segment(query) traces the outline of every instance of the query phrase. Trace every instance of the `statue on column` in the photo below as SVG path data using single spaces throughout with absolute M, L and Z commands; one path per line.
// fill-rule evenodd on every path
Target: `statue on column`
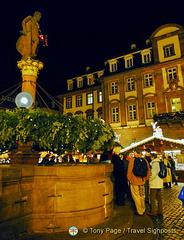
M 41 13 L 37 11 L 36 11 L 33 16 L 27 16 L 22 22 L 22 31 L 19 32 L 22 34 L 19 38 L 16 44 L 16 47 L 18 51 L 22 56 L 22 59 L 33 58 L 37 56 L 37 51 L 39 42 L 39 38 L 38 36 L 40 31 L 38 22 L 40 21 L 41 17 Z

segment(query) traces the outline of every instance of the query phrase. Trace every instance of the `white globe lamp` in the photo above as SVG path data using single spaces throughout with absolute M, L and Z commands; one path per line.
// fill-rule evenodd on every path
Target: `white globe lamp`
M 24 108 L 30 108 L 33 104 L 33 99 L 31 95 L 32 94 L 30 94 L 27 92 L 22 92 L 18 94 L 15 99 L 15 104 L 16 102 L 17 107 Z

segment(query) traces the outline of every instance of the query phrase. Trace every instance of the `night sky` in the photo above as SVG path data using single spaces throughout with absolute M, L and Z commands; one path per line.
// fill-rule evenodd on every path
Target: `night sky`
M 16 64 L 22 57 L 17 51 L 15 45 L 17 40 L 20 36 L 19 32 L 22 28 L 21 24 L 23 19 L 29 15 L 33 15 L 34 11 L 40 11 L 42 14 L 40 25 L 42 33 L 48 35 L 48 40 L 49 46 L 40 48 L 38 54 L 38 59 L 42 61 L 45 66 L 40 72 L 38 79 L 38 83 L 47 91 L 52 95 L 61 93 L 63 89 L 63 85 L 68 78 L 78 76 L 85 73 L 86 66 L 90 66 L 92 70 L 100 70 L 106 60 L 129 51 L 131 44 L 136 43 L 138 48 L 145 43 L 145 42 L 155 30 L 163 24 L 172 23 L 181 24 L 184 28 L 184 7 L 181 6 L 182 1 L 168 1 L 142 1 L 90 0 L 81 0 L 35 1 L 15 1 L 11 0 L 1 4 L 0 15 L 1 36 L 0 39 L 1 43 L 0 74 L 0 92 L 21 82 L 21 74 Z

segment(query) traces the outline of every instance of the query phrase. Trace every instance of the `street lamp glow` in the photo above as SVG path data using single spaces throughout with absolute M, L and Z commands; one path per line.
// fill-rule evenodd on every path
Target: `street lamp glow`
M 16 102 L 17 107 L 24 108 L 29 108 L 31 107 L 33 103 L 33 99 L 31 95 L 32 94 L 30 94 L 26 92 L 22 92 L 18 94 L 15 99 L 15 104 Z
M 22 104 L 27 104 L 28 103 L 28 99 L 26 97 L 22 97 L 20 101 L 21 101 Z

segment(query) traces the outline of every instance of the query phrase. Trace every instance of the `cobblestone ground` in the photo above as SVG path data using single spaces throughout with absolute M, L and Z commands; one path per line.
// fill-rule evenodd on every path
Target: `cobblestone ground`
M 184 238 L 184 207 L 182 207 L 182 203 L 178 198 L 179 193 L 181 190 L 182 186 L 184 186 L 184 183 L 180 183 L 177 185 L 173 185 L 171 189 L 164 189 L 162 193 L 163 203 L 163 217 L 151 217 L 154 225 L 153 240 L 169 240 L 173 239 L 178 240 L 183 240 Z

